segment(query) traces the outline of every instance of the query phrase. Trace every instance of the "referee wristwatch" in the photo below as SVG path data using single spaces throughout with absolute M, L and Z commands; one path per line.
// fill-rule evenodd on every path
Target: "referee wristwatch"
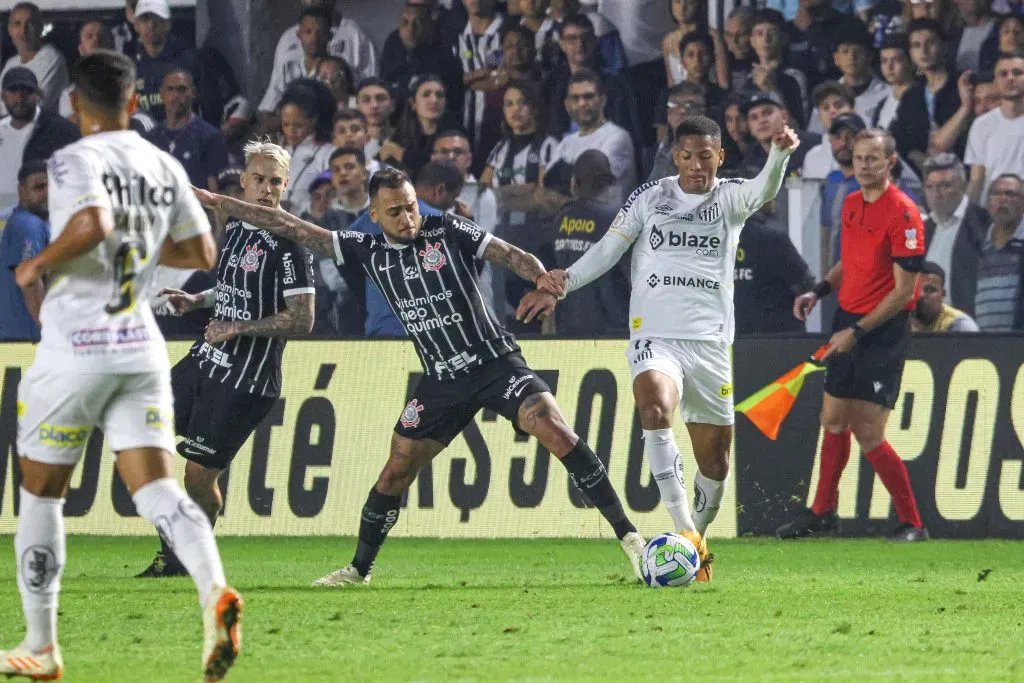
M 855 323 L 849 327 L 853 331 L 854 339 L 859 340 L 868 332 L 857 323 Z

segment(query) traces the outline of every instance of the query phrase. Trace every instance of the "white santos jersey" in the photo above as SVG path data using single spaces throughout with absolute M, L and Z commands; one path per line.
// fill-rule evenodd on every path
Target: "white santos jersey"
M 677 175 L 641 185 L 627 200 L 602 242 L 608 242 L 607 250 L 599 243 L 569 269 L 569 291 L 576 289 L 605 272 L 609 260 L 632 246 L 630 320 L 631 339 L 654 337 L 732 342 L 734 335 L 734 267 L 740 232 L 747 219 L 778 192 L 789 153 L 773 148 L 763 171 L 753 180 L 718 179 L 707 194 L 689 194 L 681 191 Z
M 56 241 L 73 217 L 86 208 L 97 207 L 112 212 L 114 229 L 106 239 L 92 250 L 55 268 L 41 311 L 42 335 L 36 361 L 69 373 L 139 373 L 166 369 L 169 364 L 165 344 L 147 301 L 161 246 L 168 235 L 176 243 L 210 231 L 208 219 L 192 192 L 188 176 L 178 161 L 130 130 L 93 134 L 56 152 L 49 161 L 49 205 L 52 243 Z

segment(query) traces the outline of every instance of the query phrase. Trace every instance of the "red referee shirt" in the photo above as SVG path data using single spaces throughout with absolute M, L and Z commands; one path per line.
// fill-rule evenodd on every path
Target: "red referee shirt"
M 861 191 L 854 192 L 845 199 L 842 210 L 841 247 L 842 279 L 838 294 L 839 303 L 842 309 L 855 314 L 866 314 L 873 310 L 895 286 L 893 271 L 893 259 L 925 255 L 923 222 L 918 209 L 912 200 L 891 182 L 887 190 L 874 202 L 866 203 Z M 916 291 L 915 296 L 904 310 L 913 310 L 918 296 Z

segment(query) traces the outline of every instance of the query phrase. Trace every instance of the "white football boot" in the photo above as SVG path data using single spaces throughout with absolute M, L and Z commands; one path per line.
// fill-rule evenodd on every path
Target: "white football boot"
M 623 537 L 620 542 L 622 548 L 629 560 L 635 575 L 638 581 L 643 581 L 641 566 L 642 555 L 646 542 L 638 532 L 630 532 Z
M 204 679 L 205 683 L 213 683 L 222 680 L 239 655 L 241 648 L 241 622 L 244 602 L 239 593 L 231 587 L 221 587 L 214 590 L 208 600 L 203 612 L 204 632 L 204 645 L 202 659 Z
M 39 681 L 51 681 L 61 679 L 63 675 L 63 663 L 59 645 L 52 644 L 40 650 L 32 650 L 23 642 L 13 649 L 0 654 L 0 674 L 9 677 L 21 677 Z
M 328 574 L 312 582 L 312 586 L 317 587 L 339 587 L 349 585 L 369 584 L 371 580 L 372 573 L 368 574 L 364 577 L 360 575 L 354 566 L 351 564 Z

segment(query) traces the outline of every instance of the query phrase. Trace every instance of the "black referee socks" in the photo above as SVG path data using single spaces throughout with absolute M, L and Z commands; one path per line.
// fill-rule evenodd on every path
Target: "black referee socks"
M 379 493 L 374 486 L 369 493 L 361 515 L 357 548 L 352 564 L 361 576 L 366 576 L 371 570 L 376 557 L 390 530 L 398 520 L 402 496 L 392 496 Z
M 628 533 L 636 532 L 636 528 L 627 518 L 620 500 L 609 481 L 606 470 L 603 464 L 581 437 L 575 447 L 561 461 L 569 473 L 575 485 L 600 512 L 613 528 L 619 541 Z

